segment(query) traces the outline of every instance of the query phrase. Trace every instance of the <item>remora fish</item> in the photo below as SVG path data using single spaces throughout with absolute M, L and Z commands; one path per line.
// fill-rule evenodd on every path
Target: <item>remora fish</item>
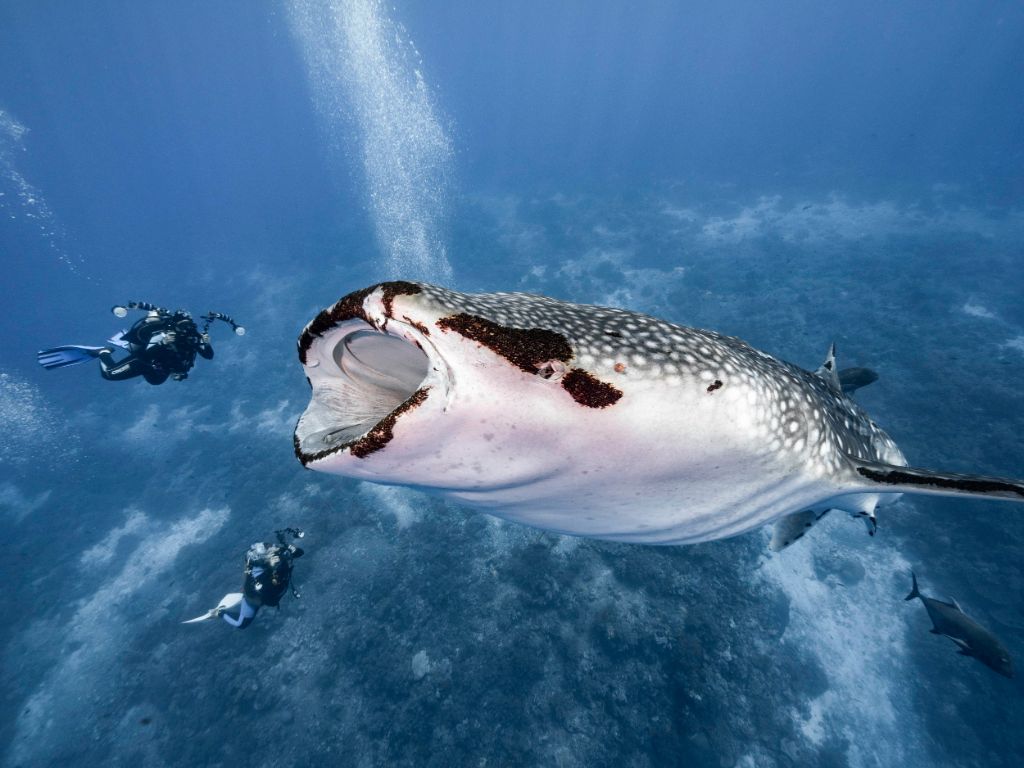
M 792 541 L 828 509 L 864 516 L 872 528 L 875 508 L 904 492 L 943 495 L 973 495 L 1024 501 L 1023 482 L 910 469 L 898 447 L 840 388 L 832 352 L 816 374 L 781 361 L 734 338 L 619 309 L 573 304 L 539 296 L 514 293 L 464 294 L 421 283 L 386 282 L 351 293 L 320 314 L 301 333 L 297 349 L 312 391 L 311 402 L 294 429 L 295 454 L 306 467 L 359 479 L 426 490 L 511 520 L 556 532 L 612 540 L 664 544 L 696 543 L 736 535 L 788 516 L 778 548 Z
M 853 367 L 838 371 L 838 375 L 842 391 L 846 394 L 851 395 L 857 390 L 866 386 L 878 380 L 878 374 L 874 371 L 870 369 L 861 367 Z
M 997 637 L 965 614 L 955 599 L 948 603 L 922 595 L 919 591 L 916 576 L 912 573 L 913 586 L 905 601 L 920 598 L 933 624 L 931 633 L 943 635 L 954 641 L 959 647 L 959 654 L 977 659 L 1000 674 L 1010 678 L 1014 677 L 1012 661 L 1008 651 Z

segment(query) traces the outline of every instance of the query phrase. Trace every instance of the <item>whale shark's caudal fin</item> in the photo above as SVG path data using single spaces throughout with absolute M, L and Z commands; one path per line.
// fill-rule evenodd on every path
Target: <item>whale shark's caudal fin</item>
M 1024 480 L 961 474 L 898 466 L 847 457 L 859 480 L 865 481 L 861 488 L 870 488 L 875 491 L 946 496 L 970 496 L 1024 502 Z

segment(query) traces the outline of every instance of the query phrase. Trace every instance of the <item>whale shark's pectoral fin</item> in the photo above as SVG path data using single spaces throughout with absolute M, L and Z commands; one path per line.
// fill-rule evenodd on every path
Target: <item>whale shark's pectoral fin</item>
M 828 500 L 825 508 L 844 511 L 854 518 L 858 518 L 864 521 L 870 536 L 874 536 L 877 530 L 876 508 L 880 501 L 881 495 L 877 492 L 870 493 L 857 493 L 841 495 Z
M 845 500 L 841 507 L 849 513 L 851 517 L 862 519 L 866 526 L 869 536 L 874 536 L 877 530 L 876 508 L 879 502 L 879 496 L 875 494 L 858 494 Z
M 774 524 L 770 547 L 772 551 L 781 551 L 802 537 L 812 526 L 823 518 L 830 510 L 826 509 L 817 511 L 813 510 L 807 510 L 787 515 Z
M 943 472 L 909 467 L 904 467 L 869 461 L 847 456 L 849 462 L 858 480 L 859 490 L 870 489 L 875 492 L 907 493 L 946 496 L 970 496 L 1024 502 L 1024 480 Z
M 836 349 L 834 341 L 830 347 L 825 359 L 820 367 L 816 370 L 816 374 L 825 381 L 832 390 L 838 393 L 842 392 L 842 389 L 837 371 L 836 362 Z

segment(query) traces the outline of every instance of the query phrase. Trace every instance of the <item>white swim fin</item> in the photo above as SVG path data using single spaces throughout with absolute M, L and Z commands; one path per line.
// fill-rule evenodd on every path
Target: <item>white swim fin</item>
M 229 593 L 223 597 L 217 606 L 201 616 L 181 622 L 184 624 L 197 623 L 216 618 L 222 613 L 235 607 L 241 603 L 243 597 L 243 593 Z
M 107 343 L 125 350 L 129 350 L 129 342 L 124 337 L 127 333 L 127 329 L 122 329 L 121 331 L 108 338 Z

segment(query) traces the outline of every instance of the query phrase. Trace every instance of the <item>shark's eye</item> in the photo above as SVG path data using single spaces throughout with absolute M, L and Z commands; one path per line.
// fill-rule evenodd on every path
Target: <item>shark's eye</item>
M 429 360 L 422 350 L 402 339 L 373 329 L 364 323 L 357 321 L 340 326 L 336 331 L 317 342 L 318 351 L 307 363 L 307 371 L 313 390 L 313 397 L 296 430 L 300 450 L 306 455 L 335 450 L 362 437 L 409 399 L 420 387 L 429 372 Z M 319 358 L 320 365 L 310 365 Z

